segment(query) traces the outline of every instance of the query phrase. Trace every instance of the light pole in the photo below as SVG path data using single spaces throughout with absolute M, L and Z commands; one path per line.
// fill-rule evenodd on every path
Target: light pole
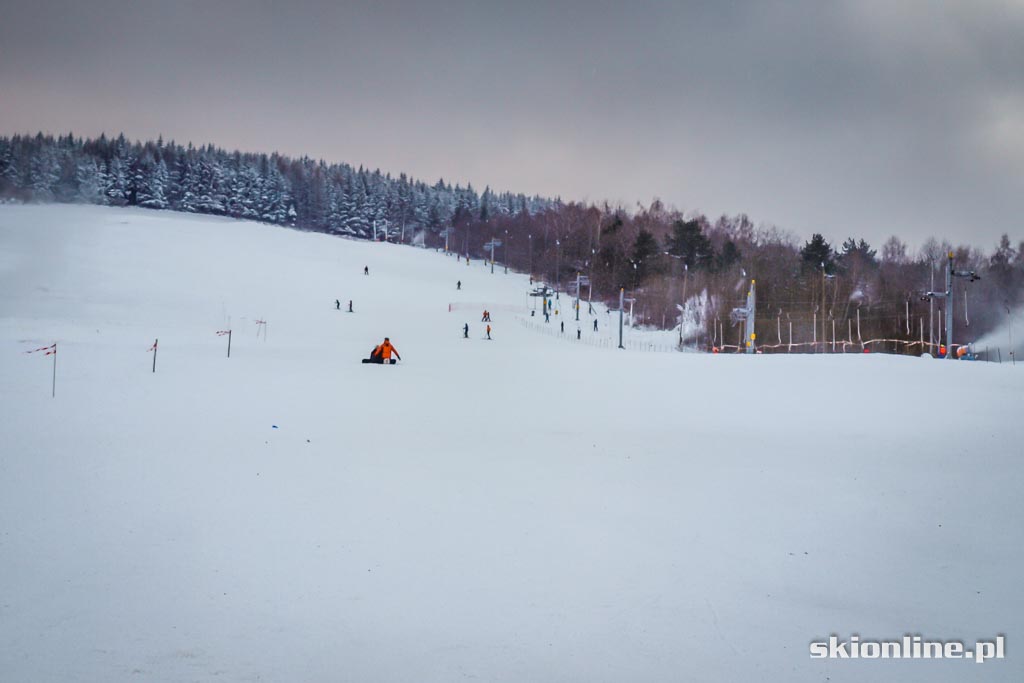
M 1012 316 L 1010 307 L 1007 301 L 1006 307 L 1008 316 L 1008 336 L 1009 354 L 1013 365 L 1015 365 L 1015 356 L 1012 339 Z
M 580 294 L 580 274 L 581 273 L 577 272 L 576 283 L 576 288 L 575 319 L 578 323 L 579 319 Z
M 624 288 L 620 287 L 620 295 L 619 308 L 620 312 L 619 321 L 619 342 L 618 349 L 624 349 L 623 340 L 624 307 Z
M 826 341 L 827 337 L 826 332 L 826 310 L 827 298 L 826 281 L 829 279 L 835 279 L 836 275 L 832 274 L 827 274 L 824 262 L 821 262 L 822 274 L 822 290 L 823 294 L 822 301 L 822 335 L 823 351 L 827 348 Z
M 529 273 L 532 279 L 532 234 L 528 234 L 528 265 Z
M 590 273 L 588 279 L 588 314 L 593 314 L 592 301 L 593 266 L 596 259 L 596 249 L 592 249 L 592 257 L 589 266 Z
M 558 291 L 560 284 L 560 240 L 556 239 L 556 292 Z
M 679 347 L 682 348 L 683 342 L 683 330 L 685 306 L 687 300 L 686 295 L 688 276 L 688 265 L 685 261 L 685 257 L 672 254 L 669 252 L 662 252 L 671 258 L 680 260 L 683 264 L 684 270 L 683 280 L 682 301 L 678 308 L 680 312 L 679 337 Z

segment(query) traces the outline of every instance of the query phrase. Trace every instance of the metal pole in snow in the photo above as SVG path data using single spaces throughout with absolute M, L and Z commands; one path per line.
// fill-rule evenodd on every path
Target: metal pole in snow
M 158 339 L 156 339 L 153 346 L 153 353 L 154 351 L 153 361 L 152 372 L 155 373 L 156 364 L 156 360 L 158 344 Z
M 230 329 L 228 332 L 228 341 L 227 354 L 227 358 L 230 358 L 232 332 Z
M 953 265 L 953 252 L 949 251 L 946 272 L 946 318 L 945 322 L 946 332 L 946 359 L 956 359 L 953 350 L 952 327 L 953 319 L 952 281 Z
M 620 312 L 619 329 L 619 344 L 618 348 L 622 349 L 626 348 L 623 345 L 623 329 L 624 307 L 624 288 L 620 288 L 620 304 L 619 308 Z
M 933 297 L 929 297 L 929 353 L 934 345 L 934 301 Z M 935 272 L 935 266 L 934 261 L 930 263 L 930 274 L 931 282 L 929 291 L 934 292 L 935 288 L 934 278 Z
M 575 305 L 576 309 L 576 313 L 575 317 L 576 321 L 579 321 L 579 315 L 580 293 L 580 274 L 578 271 L 576 281 L 576 301 Z
M 53 346 L 53 368 L 52 391 L 52 398 L 55 398 L 55 390 L 56 372 L 57 350 L 57 343 L 55 342 Z

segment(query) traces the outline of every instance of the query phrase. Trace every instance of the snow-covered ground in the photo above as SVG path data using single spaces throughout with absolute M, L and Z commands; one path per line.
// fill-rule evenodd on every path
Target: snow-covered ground
M 347 240 L 244 222 L 162 212 L 66 206 L 0 206 L 0 679 L 7 681 L 669 681 L 1009 681 L 1024 678 L 1024 531 L 1024 423 L 1019 419 L 1024 367 L 886 356 L 748 356 L 626 352 L 539 333 L 528 316 L 527 279 L 421 249 Z M 963 661 L 838 661 L 809 659 L 808 643 L 830 636 L 893 639 L 909 633 L 937 639 L 1007 639 L 1007 659 L 979 665 Z M 404 358 L 396 368 L 359 363 L 386 334 Z M 51 357 L 21 352 L 58 342 L 56 398 L 51 398 Z M 493 310 L 493 341 L 486 341 L 476 305 Z M 233 329 L 231 359 L 217 330 Z M 160 338 L 156 375 L 147 348 Z M 257 318 L 268 321 L 266 340 L 257 337 Z

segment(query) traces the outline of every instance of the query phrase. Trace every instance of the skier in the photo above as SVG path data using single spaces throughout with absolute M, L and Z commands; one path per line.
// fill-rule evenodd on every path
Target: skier
M 463 330 L 464 334 L 464 338 L 467 339 L 469 338 L 468 335 L 469 330 L 468 323 L 465 323 L 464 326 Z
M 364 266 L 364 275 L 368 276 L 369 274 L 368 266 Z
M 594 332 L 597 332 L 598 330 L 598 320 L 595 318 L 593 322 L 593 328 Z
M 580 340 L 581 338 L 581 330 L 578 326 L 577 331 L 577 340 Z
M 353 303 L 351 299 L 348 303 L 348 312 L 353 312 Z
M 340 302 L 337 298 L 335 302 L 336 306 L 336 310 L 340 310 Z
M 488 324 L 486 327 L 486 333 L 487 337 L 486 338 L 491 341 L 491 326 Z
M 560 324 L 560 332 L 563 333 L 564 333 L 564 321 L 561 321 Z
M 550 314 L 546 311 L 544 312 L 545 322 L 548 323 L 550 322 Z
M 457 290 L 461 290 L 461 281 L 460 279 L 457 283 Z

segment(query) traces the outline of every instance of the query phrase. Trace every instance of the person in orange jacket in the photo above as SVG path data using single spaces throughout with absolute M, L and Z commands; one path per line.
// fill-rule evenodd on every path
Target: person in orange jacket
M 384 341 L 375 347 L 371 353 L 369 358 L 363 359 L 362 363 L 392 364 L 391 355 L 393 354 L 398 360 L 402 360 L 396 349 L 391 343 L 389 338 L 385 337 Z
M 388 337 L 385 337 L 383 343 L 378 347 L 381 356 L 382 356 L 384 364 L 388 364 L 392 363 L 391 357 L 393 353 L 398 360 L 402 360 L 395 347 L 391 343 Z

